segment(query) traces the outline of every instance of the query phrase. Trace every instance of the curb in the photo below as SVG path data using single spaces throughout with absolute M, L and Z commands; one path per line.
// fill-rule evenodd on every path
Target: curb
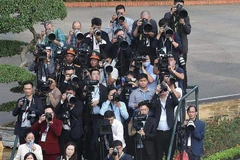
M 157 6 L 172 5 L 174 1 L 170 0 L 172 1 L 126 1 L 122 2 L 118 1 L 102 2 L 64 2 L 65 6 L 70 8 L 75 7 L 114 7 L 118 5 L 118 4 L 122 4 L 125 6 Z M 189 0 L 185 0 L 185 5 L 211 5 L 230 4 L 239 4 L 240 2 L 240 0 Z

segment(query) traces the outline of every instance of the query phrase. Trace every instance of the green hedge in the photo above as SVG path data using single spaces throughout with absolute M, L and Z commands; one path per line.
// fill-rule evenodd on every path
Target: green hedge
M 35 75 L 32 74 L 27 70 L 16 66 L 4 64 L 1 64 L 0 67 L 0 83 L 4 83 L 17 82 L 21 85 L 23 82 L 28 80 L 33 81 L 35 80 Z
M 107 2 L 116 1 L 119 2 L 117 1 L 122 2 L 126 2 L 127 0 L 68 0 L 64 0 L 64 2 Z M 158 1 L 156 0 L 129 0 L 127 1 Z M 162 1 L 171 1 L 169 0 L 159 0 Z
M 204 157 L 207 157 L 221 151 L 238 146 L 240 143 L 240 121 L 240 117 L 230 120 L 226 119 L 221 120 L 220 118 L 217 118 L 208 123 L 207 122 L 205 135 L 204 142 L 205 153 Z
M 27 45 L 27 43 L 20 41 L 4 40 L 0 40 L 0 58 L 2 57 L 13 56 L 19 54 L 20 54 L 21 50 L 21 46 L 23 45 Z
M 240 148 L 238 145 L 237 147 L 225 150 L 226 151 L 218 152 L 216 153 L 208 157 L 209 158 L 205 158 L 202 160 L 235 160 L 240 157 Z

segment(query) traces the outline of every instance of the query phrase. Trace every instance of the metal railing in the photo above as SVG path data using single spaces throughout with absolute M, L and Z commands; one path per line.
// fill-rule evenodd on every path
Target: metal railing
M 184 120 L 181 118 L 183 117 L 182 114 L 184 113 L 180 112 L 180 114 L 179 115 L 179 111 L 181 111 L 182 107 L 186 107 L 181 105 L 183 105 L 183 101 L 190 95 L 194 92 L 195 92 L 195 105 L 198 111 L 199 104 L 198 103 L 198 97 L 199 91 L 198 86 L 188 86 L 187 89 L 191 89 L 188 93 L 183 96 L 180 100 L 177 108 L 175 120 L 172 134 L 170 143 L 167 157 L 167 160 L 170 160 L 172 149 L 174 139 L 176 131 L 177 121 L 178 123 L 178 118 L 180 115 L 180 123 L 181 125 Z M 197 119 L 199 118 L 199 114 L 197 114 Z

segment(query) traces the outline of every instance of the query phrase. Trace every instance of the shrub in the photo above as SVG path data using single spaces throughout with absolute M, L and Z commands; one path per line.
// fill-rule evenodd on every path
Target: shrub
M 9 101 L 11 102 L 7 102 L 0 105 L 0 111 L 9 112 L 13 110 L 17 102 L 18 101 Z
M 30 81 L 34 81 L 35 77 L 35 76 L 28 71 L 19 67 L 11 65 L 3 64 L 1 64 L 0 67 L 0 83 L 4 83 L 17 82 L 21 85 L 23 82 L 28 80 Z
M 21 50 L 21 46 L 26 45 L 27 45 L 27 43 L 19 41 L 5 40 L 0 40 L 0 58 L 2 57 L 13 56 L 19 54 L 20 54 Z
M 212 155 L 207 158 L 202 159 L 205 160 L 235 160 L 235 159 L 240 157 L 240 148 L 238 145 L 237 147 L 225 150 L 226 151 L 218 152 Z
M 230 148 L 235 147 L 240 143 L 240 119 L 239 117 L 231 120 L 226 119 L 220 120 L 218 117 L 207 124 L 206 129 L 204 141 L 205 155 L 204 157 L 207 157 L 213 154 Z

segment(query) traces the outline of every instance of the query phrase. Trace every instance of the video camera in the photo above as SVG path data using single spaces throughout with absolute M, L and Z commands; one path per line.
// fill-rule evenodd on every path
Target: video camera
M 112 101 L 115 102 L 119 102 L 120 101 L 120 97 L 118 93 L 116 91 L 113 95 L 113 97 Z
M 94 85 L 96 85 L 100 82 L 96 80 L 92 80 L 88 79 L 88 81 L 87 79 L 85 83 L 86 85 L 86 90 L 87 96 L 86 94 L 87 98 L 87 103 L 91 103 L 92 99 L 92 92 L 93 92 L 95 88 Z
M 112 134 L 112 131 L 110 121 L 107 119 L 98 119 L 98 123 L 97 121 L 99 128 L 99 134 L 102 135 L 107 135 Z
M 144 56 L 138 56 L 134 58 L 135 62 L 135 67 L 139 69 L 140 68 L 142 67 L 142 62 L 146 61 L 148 59 Z
M 38 91 L 39 91 L 38 95 L 44 95 L 44 96 L 50 92 L 50 85 L 54 82 L 51 80 L 47 80 L 46 82 L 42 81 L 38 84 L 40 84 L 38 87 Z
M 147 119 L 147 115 L 140 114 L 142 113 L 140 112 L 136 112 L 133 117 L 133 127 L 138 131 L 144 128 L 145 123 Z
M 61 118 L 63 122 L 63 124 L 68 124 L 69 118 L 70 120 L 70 115 L 68 111 L 64 113 L 61 115 Z

